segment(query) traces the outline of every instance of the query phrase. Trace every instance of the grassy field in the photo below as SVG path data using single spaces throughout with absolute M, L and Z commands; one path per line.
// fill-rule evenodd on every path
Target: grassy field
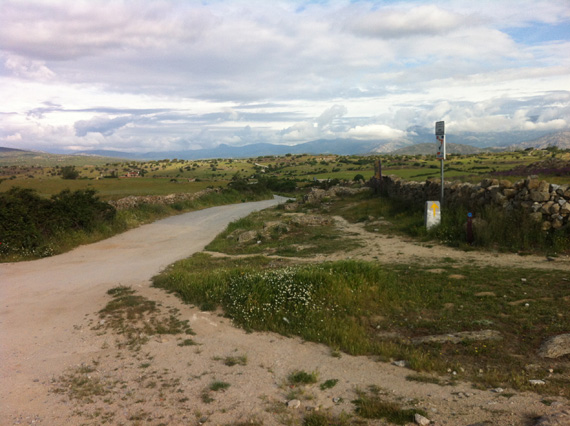
M 381 159 L 383 175 L 392 174 L 409 180 L 424 181 L 429 177 L 440 177 L 440 162 L 433 156 L 385 155 L 363 156 L 309 155 L 261 156 L 254 159 L 222 159 L 187 161 L 177 159 L 145 162 L 109 160 L 94 160 L 89 165 L 84 157 L 79 157 L 74 166 L 80 177 L 74 181 L 61 179 L 62 168 L 69 164 L 54 161 L 51 165 L 34 163 L 30 158 L 20 163 L 7 162 L 5 156 L 0 156 L 0 191 L 5 191 L 13 186 L 36 189 L 40 194 L 51 195 L 67 188 L 72 190 L 90 188 L 96 189 L 103 199 L 113 199 L 128 195 L 149 195 L 201 190 L 207 186 L 225 186 L 235 175 L 251 179 L 255 174 L 295 180 L 300 188 L 318 179 L 353 180 L 356 175 L 362 175 L 366 180 L 373 176 L 375 159 Z M 449 155 L 445 165 L 445 179 L 472 182 L 479 182 L 484 178 L 491 177 L 515 181 L 533 174 L 552 183 L 570 184 L 570 154 L 564 151 L 532 151 L 476 154 L 468 155 Z M 122 178 L 129 174 L 139 177 Z M 116 175 L 121 179 L 107 179 Z
M 154 279 L 154 285 L 177 293 L 187 302 L 208 310 L 220 307 L 236 324 L 249 330 L 268 330 L 326 344 L 331 348 L 331 357 L 342 353 L 374 355 L 383 361 L 404 360 L 411 369 L 419 372 L 409 380 L 429 381 L 443 385 L 452 384 L 458 379 L 471 381 L 480 388 L 511 387 L 517 390 L 530 390 L 552 395 L 566 395 L 570 385 L 570 364 L 567 359 L 547 360 L 537 357 L 537 351 L 545 337 L 566 332 L 570 329 L 570 318 L 567 314 L 569 284 L 562 273 L 517 269 L 482 268 L 448 262 L 427 267 L 419 264 L 394 265 L 368 261 L 348 260 L 316 264 L 299 263 L 297 258 L 342 251 L 347 257 L 355 243 L 340 232 L 312 226 L 292 225 L 283 210 L 275 209 L 253 215 L 232 224 L 206 249 L 226 253 L 229 257 L 221 258 L 202 253 L 176 263 Z M 481 341 L 465 339 L 458 343 L 446 342 L 414 343 L 418 337 L 463 332 L 486 331 L 498 332 L 499 339 Z M 345 211 L 345 217 L 355 222 L 372 207 L 362 196 L 327 205 L 330 215 Z M 398 233 L 413 225 L 398 209 L 387 209 L 381 213 L 396 225 L 392 232 Z M 236 230 L 258 230 L 260 238 L 248 243 L 239 243 L 232 237 Z M 286 223 L 290 230 L 263 234 L 263 224 L 278 221 Z M 535 378 L 546 379 L 546 385 L 538 389 L 528 381 Z M 443 270 L 441 274 L 429 273 L 432 268 Z M 246 258 L 232 256 L 251 254 Z M 334 243 L 328 244 L 333 233 Z

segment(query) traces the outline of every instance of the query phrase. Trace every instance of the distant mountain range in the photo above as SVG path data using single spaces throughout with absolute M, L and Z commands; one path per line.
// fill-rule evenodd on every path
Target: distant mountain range
M 249 158 L 270 155 L 301 154 L 319 154 L 360 155 L 384 153 L 420 155 L 435 153 L 435 138 L 433 134 L 422 128 L 409 129 L 410 140 L 379 141 L 381 140 L 364 141 L 355 139 L 321 139 L 295 145 L 279 145 L 264 143 L 252 144 L 238 147 L 222 144 L 214 148 L 204 149 L 161 152 L 136 153 L 108 150 L 93 150 L 67 153 L 78 156 L 94 156 L 138 160 L 142 161 L 177 158 L 183 160 L 192 160 L 218 158 Z M 485 146 L 485 140 L 490 140 L 489 133 L 484 136 L 467 133 L 448 135 L 446 139 L 448 153 L 468 154 L 477 153 L 482 151 L 521 150 L 532 147 L 542 149 L 548 146 L 555 146 L 561 149 L 570 149 L 570 130 L 545 135 L 544 132 L 525 133 L 526 137 L 540 135 L 532 140 L 519 140 L 517 144 L 509 143 L 514 138 L 512 134 L 502 136 L 506 143 L 502 146 Z M 0 147 L 0 155 L 14 153 L 21 150 Z M 475 137 L 479 144 L 471 143 Z

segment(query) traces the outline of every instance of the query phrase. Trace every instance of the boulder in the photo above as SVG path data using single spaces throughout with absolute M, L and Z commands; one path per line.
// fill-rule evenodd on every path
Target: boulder
M 558 358 L 570 354 L 570 333 L 555 336 L 548 339 L 542 344 L 539 350 L 539 356 L 546 358 Z
M 238 238 L 238 242 L 244 244 L 242 243 L 247 243 L 258 239 L 258 231 L 252 230 L 248 231 L 246 231 L 239 234 Z

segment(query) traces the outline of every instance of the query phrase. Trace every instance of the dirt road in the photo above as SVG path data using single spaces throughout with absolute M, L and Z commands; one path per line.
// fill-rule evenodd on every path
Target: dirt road
M 269 333 L 247 333 L 232 326 L 230 321 L 219 315 L 181 304 L 177 298 L 150 286 L 150 278 L 171 263 L 199 251 L 230 222 L 252 211 L 275 205 L 280 199 L 263 202 L 213 208 L 169 218 L 53 258 L 15 264 L 0 264 L 0 425 L 27 424 L 58 425 L 129 425 L 264 424 L 300 424 L 300 418 L 312 412 L 354 413 L 355 390 L 375 385 L 390 399 L 425 410 L 434 424 L 460 426 L 479 424 L 506 425 L 532 425 L 532 417 L 559 411 L 568 405 L 563 398 L 550 398 L 550 405 L 545 405 L 538 394 L 511 392 L 505 397 L 498 393 L 473 389 L 467 382 L 451 387 L 405 380 L 412 371 L 364 357 L 333 356 L 327 347 Z M 196 346 L 183 346 L 179 337 L 155 336 L 139 350 L 130 350 L 117 344 L 119 336 L 95 328 L 101 322 L 97 313 L 111 300 L 105 291 L 118 285 L 130 286 L 147 299 L 158 302 L 162 313 L 174 312 L 181 320 L 190 320 Z M 318 384 L 294 390 L 286 384 L 286 376 L 295 370 L 319 372 L 319 384 L 330 378 L 339 381 L 330 389 L 321 389 Z M 405 248 L 402 241 L 390 240 L 400 259 Z M 69 397 L 80 381 L 87 396 Z M 300 408 L 289 408 L 284 404 L 293 397 L 300 398 Z M 213 382 L 224 382 L 228 386 L 220 392 L 210 390 Z M 66 374 L 82 381 L 61 380 Z M 386 424 L 380 420 L 370 420 L 369 425 Z M 232 366 L 226 361 L 231 358 L 239 361 Z M 55 387 L 64 393 L 52 393 Z

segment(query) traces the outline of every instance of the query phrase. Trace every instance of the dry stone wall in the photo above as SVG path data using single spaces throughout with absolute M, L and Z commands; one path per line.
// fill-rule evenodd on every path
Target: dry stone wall
M 165 195 L 134 196 L 131 196 L 108 202 L 118 210 L 122 210 L 136 207 L 143 204 L 148 204 L 171 205 L 179 202 L 193 200 L 197 199 L 213 192 L 219 192 L 219 189 L 207 189 L 193 193 L 181 193 Z
M 444 203 L 450 205 L 462 205 L 469 209 L 476 209 L 486 205 L 492 205 L 501 207 L 507 210 L 522 209 L 533 219 L 542 223 L 543 230 L 560 228 L 568 223 L 570 218 L 570 185 L 556 185 L 532 177 L 514 183 L 507 180 L 485 179 L 477 184 L 457 182 L 445 182 L 444 195 Z M 422 204 L 430 200 L 439 200 L 441 191 L 441 181 L 437 179 L 429 179 L 424 182 L 407 181 L 396 176 L 391 175 L 382 177 L 382 191 L 388 196 L 417 202 Z

